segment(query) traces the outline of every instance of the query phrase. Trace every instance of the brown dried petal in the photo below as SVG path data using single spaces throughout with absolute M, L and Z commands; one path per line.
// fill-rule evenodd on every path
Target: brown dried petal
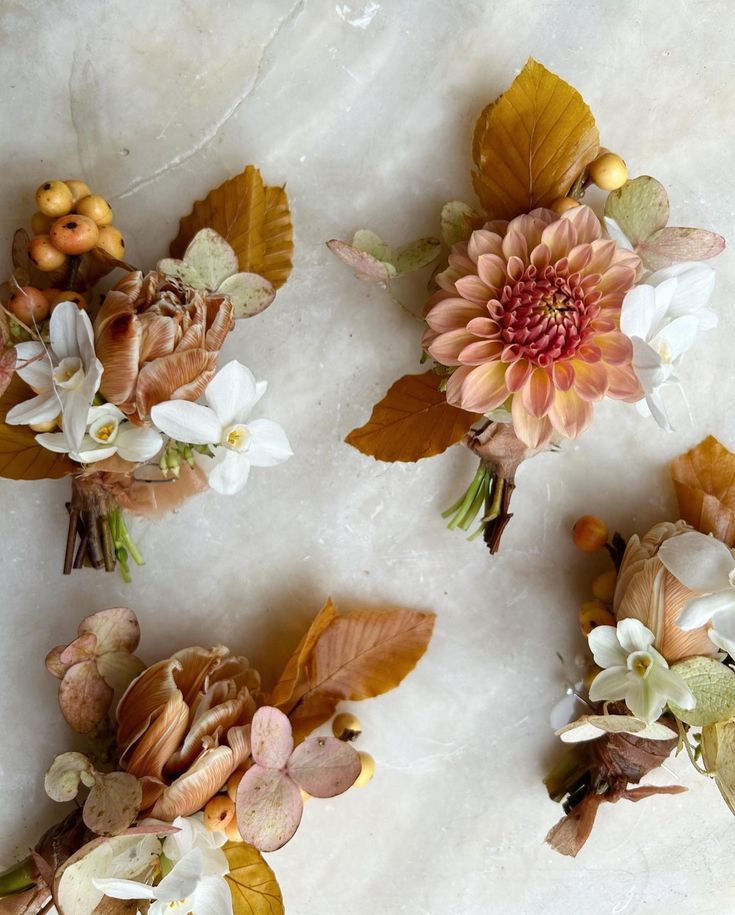
M 101 329 L 96 333 L 95 346 L 97 356 L 104 366 L 100 389 L 101 394 L 111 403 L 121 405 L 129 401 L 133 395 L 138 377 L 141 336 L 141 326 L 132 313 L 128 312 L 120 314 L 103 324 Z
M 148 416 L 153 405 L 171 399 L 180 399 L 195 400 L 200 397 L 215 374 L 217 362 L 217 353 L 211 353 L 204 350 L 182 351 L 146 364 L 142 369 L 138 377 L 136 396 L 137 413 L 143 418 Z
M 178 816 L 189 816 L 200 810 L 224 785 L 234 770 L 234 756 L 232 750 L 228 747 L 221 746 L 214 749 L 204 751 L 187 772 L 165 789 L 151 810 L 150 815 L 170 822 Z

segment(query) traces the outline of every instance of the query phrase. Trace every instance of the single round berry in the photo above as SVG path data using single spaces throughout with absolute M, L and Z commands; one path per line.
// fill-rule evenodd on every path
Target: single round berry
M 203 820 L 205 827 L 211 831 L 223 831 L 226 827 L 233 819 L 235 815 L 235 803 L 225 794 L 219 794 L 211 798 L 205 806 L 203 812 Z
M 586 552 L 596 552 L 604 547 L 608 539 L 608 528 L 604 521 L 598 517 L 590 515 L 586 515 L 579 518 L 574 525 L 572 535 L 573 541 L 578 548 Z
M 579 621 L 582 632 L 586 637 L 593 629 L 603 625 L 612 626 L 616 626 L 616 621 L 614 616 L 602 602 L 598 600 L 585 602 L 580 608 L 579 613 Z
M 45 215 L 58 218 L 71 212 L 73 205 L 73 196 L 71 190 L 63 181 L 52 180 L 44 183 L 36 190 L 36 203 L 39 211 Z
M 91 194 L 91 190 L 86 183 L 78 179 L 66 179 L 64 182 L 71 192 L 74 206 L 83 198 Z
M 89 251 L 97 245 L 99 234 L 99 229 L 94 221 L 88 217 L 76 214 L 71 214 L 57 220 L 51 228 L 50 236 L 54 246 L 64 253 L 70 255 L 81 255 Z
M 58 294 L 61 290 L 56 287 L 52 287 L 42 290 L 42 294 L 43 294 L 50 308 L 54 303 Z
M 77 292 L 72 290 L 55 290 L 56 293 L 51 303 L 52 310 L 62 302 L 70 301 L 76 304 L 80 310 L 87 310 L 87 302 L 84 296 Z
M 75 208 L 76 213 L 87 217 L 91 219 L 100 227 L 107 226 L 112 223 L 113 215 L 112 210 L 108 202 L 101 195 L 88 195 L 77 202 Z
M 343 741 L 348 742 L 356 740 L 362 732 L 361 723 L 357 717 L 348 713 L 342 713 L 336 716 L 332 724 L 332 731 L 335 737 Z
M 590 179 L 603 190 L 612 191 L 622 187 L 628 179 L 627 167 L 622 157 L 610 152 L 606 152 L 597 157 L 590 165 L 588 171 Z
M 229 798 L 235 803 L 238 788 L 245 772 L 245 768 L 240 768 L 232 773 L 232 774 L 227 781 L 226 786 L 226 791 Z
M 612 604 L 613 602 L 617 578 L 616 570 L 612 569 L 597 576 L 592 583 L 592 590 L 593 596 L 607 604 Z
M 62 267 L 66 262 L 66 255 L 54 246 L 49 235 L 38 235 L 31 240 L 28 248 L 29 258 L 36 267 L 43 272 L 49 272 L 54 271 Z
M 125 254 L 125 244 L 124 239 L 120 230 L 110 224 L 99 229 L 99 235 L 97 243 L 97 247 L 114 259 L 121 260 Z
M 556 199 L 551 203 L 550 208 L 555 212 L 560 215 L 566 211 L 580 206 L 580 202 L 571 197 L 561 197 Z
M 16 291 L 11 297 L 9 303 L 9 309 L 21 322 L 30 327 L 43 321 L 48 317 L 51 308 L 42 291 L 32 286 L 25 286 Z
M 353 787 L 363 787 L 371 781 L 374 775 L 376 766 L 374 758 L 369 754 L 361 750 L 359 754 L 361 765 L 361 771 L 354 783 Z
M 233 818 L 226 826 L 224 830 L 227 840 L 230 842 L 242 843 L 243 841 L 241 834 L 240 834 L 236 818 Z
M 48 216 L 38 211 L 31 216 L 31 228 L 34 235 L 48 234 L 54 221 L 53 217 Z

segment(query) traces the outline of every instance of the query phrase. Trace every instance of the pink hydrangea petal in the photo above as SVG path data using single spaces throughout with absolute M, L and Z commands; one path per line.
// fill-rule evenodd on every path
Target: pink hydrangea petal
M 467 275 L 458 279 L 455 284 L 455 287 L 460 296 L 472 302 L 480 304 L 485 304 L 491 297 L 494 294 L 488 286 L 483 283 L 478 275 Z
M 553 435 L 553 428 L 548 417 L 535 418 L 525 410 L 519 397 L 514 395 L 511 410 L 514 430 L 519 439 L 531 448 L 537 448 L 547 443 Z
M 566 219 L 573 223 L 576 233 L 577 243 L 590 243 L 602 237 L 602 227 L 600 222 L 594 212 L 589 206 L 583 205 L 566 211 L 561 218 Z
M 279 849 L 291 839 L 299 826 L 303 812 L 303 800 L 297 784 L 284 772 L 255 765 L 246 772 L 240 782 L 236 797 L 236 814 L 238 828 L 243 840 L 261 851 L 271 852 Z
M 490 254 L 499 255 L 502 253 L 502 239 L 500 235 L 485 229 L 481 229 L 473 232 L 468 242 L 467 249 L 469 257 L 477 264 L 482 255 Z
M 501 405 L 507 398 L 509 394 L 505 381 L 506 366 L 500 362 L 495 361 L 481 366 L 462 368 L 453 373 L 449 380 L 447 388 L 447 398 L 449 402 L 471 412 L 485 413 Z
M 514 393 L 518 391 L 522 388 L 532 371 L 532 366 L 526 359 L 519 359 L 511 364 L 507 370 L 505 379 L 509 392 Z
M 450 331 L 466 325 L 474 318 L 486 316 L 487 312 L 484 307 L 461 297 L 447 297 L 435 303 L 425 315 L 425 320 L 430 327 L 440 333 Z
M 562 391 L 568 391 L 574 383 L 575 379 L 575 373 L 573 365 L 571 361 L 558 362 L 553 365 L 552 377 L 555 387 Z
M 595 336 L 591 342 L 595 344 L 601 351 L 603 361 L 615 365 L 630 363 L 633 353 L 633 348 L 631 340 L 621 332 L 616 331 L 610 333 L 602 334 Z
M 503 258 L 495 254 L 484 254 L 479 257 L 477 267 L 479 276 L 483 283 L 493 291 L 491 295 L 496 296 L 502 289 L 506 281 L 506 263 Z
M 590 424 L 593 417 L 593 409 L 591 404 L 579 397 L 574 388 L 565 392 L 557 389 L 548 415 L 554 428 L 561 434 L 569 438 L 577 438 Z
M 606 395 L 608 387 L 608 375 L 606 366 L 600 362 L 591 363 L 574 359 L 573 363 L 575 375 L 574 389 L 583 400 L 593 402 L 598 400 Z
M 520 396 L 523 407 L 533 417 L 540 418 L 546 415 L 554 399 L 555 391 L 549 371 L 542 368 L 537 368 L 532 371 L 525 385 L 514 399 Z
M 496 340 L 479 340 L 469 344 L 463 349 L 459 355 L 458 360 L 462 365 L 481 365 L 487 362 L 498 359 L 503 349 L 503 344 Z
M 293 750 L 293 739 L 291 723 L 287 716 L 277 708 L 267 706 L 263 706 L 256 711 L 252 719 L 251 732 L 251 754 L 256 763 L 268 769 L 284 769 Z
M 336 796 L 348 790 L 354 783 L 361 771 L 361 762 L 358 753 L 347 743 L 331 736 L 307 738 L 295 749 L 289 760 L 287 771 L 290 776 L 301 788 L 314 797 L 327 798 Z
M 446 366 L 458 365 L 460 353 L 469 345 L 476 341 L 475 337 L 464 329 L 459 329 L 437 335 L 428 347 L 429 354 L 440 363 Z

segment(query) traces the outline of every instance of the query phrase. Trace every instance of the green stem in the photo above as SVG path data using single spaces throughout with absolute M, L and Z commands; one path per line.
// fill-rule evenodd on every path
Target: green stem
M 32 858 L 28 857 L 0 875 L 0 898 L 25 891 L 36 886 L 36 881 L 31 869 L 34 867 Z
M 130 535 L 125 523 L 121 509 L 115 508 L 108 516 L 110 529 L 116 556 L 120 569 L 121 575 L 126 583 L 131 582 L 131 577 L 128 557 L 132 558 L 135 563 L 140 566 L 144 565 L 144 559 Z
M 485 515 L 482 520 L 483 526 L 499 516 L 505 483 L 504 478 L 496 478 L 496 483 L 493 498 Z
M 482 463 L 481 463 L 470 485 L 464 495 L 456 505 L 443 514 L 444 518 L 452 514 L 454 515 L 448 525 L 450 530 L 456 528 L 464 518 L 467 512 L 473 504 L 482 484 L 486 472 Z
M 483 476 L 475 497 L 458 526 L 461 530 L 467 530 L 476 517 L 482 506 L 485 502 L 488 494 L 490 478 L 486 472 Z

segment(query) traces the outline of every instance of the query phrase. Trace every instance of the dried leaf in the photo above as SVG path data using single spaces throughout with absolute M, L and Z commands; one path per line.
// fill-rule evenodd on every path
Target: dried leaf
M 703 727 L 701 734 L 702 759 L 707 769 L 714 777 L 717 785 L 730 810 L 735 814 L 735 722 L 725 722 Z
M 236 798 L 236 812 L 238 828 L 244 841 L 262 851 L 274 851 L 282 847 L 293 837 L 300 823 L 303 811 L 303 800 L 297 784 L 284 772 L 276 769 L 268 769 L 256 764 L 245 773 L 240 782 Z
M 27 426 L 8 425 L 0 420 L 0 477 L 18 480 L 58 479 L 74 472 L 75 466 L 66 455 L 47 450 L 36 442 L 34 432 Z M 0 416 L 3 420 L 12 407 L 34 396 L 34 392 L 15 374 L 0 399 Z
M 0 397 L 6 391 L 14 375 L 16 360 L 16 353 L 13 347 L 0 355 Z
M 372 255 L 352 245 L 337 239 L 333 239 L 327 242 L 327 247 L 351 270 L 358 279 L 386 286 L 395 275 L 395 268 L 389 263 L 378 259 Z
M 87 787 L 92 787 L 95 783 L 95 770 L 89 759 L 84 755 L 78 752 L 66 752 L 56 756 L 45 776 L 44 785 L 46 793 L 52 800 L 62 803 L 72 801 L 78 794 L 80 783 L 82 783 Z
M 307 738 L 296 748 L 288 761 L 287 771 L 291 778 L 305 791 L 312 796 L 322 798 L 334 797 L 348 790 L 355 782 L 361 771 L 361 762 L 358 753 L 347 743 L 332 736 Z
M 100 248 L 94 248 L 82 257 L 78 271 L 75 288 L 80 292 L 88 292 L 104 277 L 114 270 L 119 268 L 129 273 L 136 268 L 124 261 L 116 259 Z
M 726 448 L 713 436 L 709 436 L 697 446 L 672 462 L 671 471 L 678 503 L 680 517 L 700 532 L 713 535 L 730 546 L 735 546 L 735 455 Z
M 309 675 L 306 668 L 315 646 L 321 636 L 338 614 L 330 597 L 312 623 L 288 662 L 270 696 L 270 705 L 281 707 L 287 704 L 296 691 L 299 691 L 308 680 Z
M 479 416 L 449 405 L 440 386 L 442 379 L 433 370 L 417 375 L 405 375 L 393 384 L 383 399 L 374 407 L 369 421 L 361 427 L 355 429 L 346 437 L 346 442 L 364 454 L 372 456 L 378 460 L 412 462 L 441 453 L 461 440 Z
M 171 275 L 177 276 L 189 285 L 211 291 L 217 290 L 223 281 L 238 271 L 238 261 L 232 246 L 217 232 L 210 228 L 205 228 L 198 231 L 187 247 L 181 260 L 168 258 L 160 260 L 157 265 L 158 271 Z
M 735 672 L 720 661 L 706 657 L 692 657 L 675 664 L 672 669 L 681 676 L 696 699 L 696 706 L 692 709 L 682 709 L 669 701 L 669 707 L 679 720 L 693 726 L 705 726 L 723 722 L 735 717 Z
M 59 688 L 59 704 L 63 715 L 70 727 L 79 733 L 88 733 L 94 729 L 107 714 L 115 692 L 99 674 L 95 660 L 88 660 L 74 664 L 65 674 Z
M 118 835 L 129 827 L 134 821 L 141 807 L 142 799 L 142 788 L 138 778 L 126 772 L 115 771 L 107 774 L 98 773 L 83 808 L 83 817 L 85 825 L 97 835 L 106 836 Z
M 233 903 L 233 915 L 285 915 L 282 895 L 274 874 L 261 855 L 254 847 L 243 843 L 229 843 L 222 848 L 229 864 L 229 873 L 225 876 L 231 891 Z
M 375 233 L 370 230 L 363 229 L 355 232 L 352 242 L 353 247 L 370 255 L 377 260 L 391 264 L 393 260 L 393 255 L 390 246 L 385 242 Z
M 442 237 L 446 245 L 450 247 L 459 242 L 466 241 L 470 236 L 473 229 L 473 221 L 478 217 L 471 206 L 463 202 L 455 200 L 446 203 L 443 207 L 441 213 L 441 229 Z
M 431 638 L 435 619 L 434 614 L 397 609 L 387 611 L 359 610 L 336 615 L 316 640 L 303 666 L 303 674 L 289 699 L 280 706 L 291 720 L 296 744 L 331 717 L 340 701 L 365 699 L 382 694 L 398 686 L 423 655 Z
M 441 242 L 437 238 L 428 237 L 419 239 L 399 248 L 392 260 L 397 276 L 419 269 L 431 263 L 439 256 L 441 249 Z
M 604 733 L 625 733 L 634 735 L 639 738 L 651 740 L 670 740 L 676 738 L 676 734 L 665 725 L 658 722 L 647 723 L 633 716 L 623 715 L 606 715 L 585 715 L 556 731 L 556 735 L 564 742 L 573 743 L 597 739 Z
M 725 240 L 718 234 L 702 229 L 674 227 L 667 228 L 670 210 L 668 196 L 663 185 L 651 176 L 639 176 L 609 194 L 605 206 L 605 217 L 613 220 L 626 236 L 649 270 L 654 271 L 681 261 L 698 261 L 714 257 L 724 250 Z
M 581 96 L 574 88 L 534 60 L 530 59 L 508 90 L 483 110 L 476 124 L 473 141 L 473 157 L 476 168 L 472 176 L 475 189 L 487 214 L 493 218 L 509 219 L 540 206 L 549 206 L 554 199 L 565 195 L 581 172 L 596 157 L 599 146 L 599 136 L 592 113 Z
M 283 188 L 265 188 L 258 168 L 250 165 L 240 174 L 228 180 L 213 190 L 202 200 L 195 202 L 191 213 L 181 219 L 178 235 L 170 245 L 170 255 L 175 258 L 183 258 L 188 245 L 200 229 L 211 228 L 220 234 L 232 247 L 237 255 L 240 271 L 261 274 L 278 289 L 286 280 L 291 271 L 292 231 L 287 197 Z

